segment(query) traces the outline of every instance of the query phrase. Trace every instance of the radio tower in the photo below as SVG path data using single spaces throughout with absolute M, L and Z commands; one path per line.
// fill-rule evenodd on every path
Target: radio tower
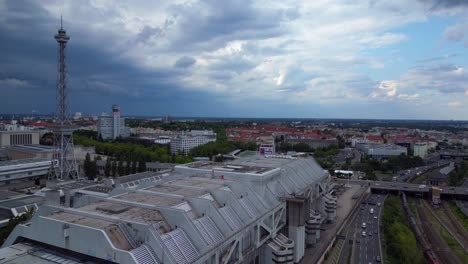
M 54 139 L 54 150 L 52 166 L 52 172 L 49 176 L 49 179 L 54 178 L 61 180 L 78 177 L 77 163 L 74 154 L 73 139 L 72 135 L 73 131 L 72 125 L 68 116 L 68 98 L 67 96 L 65 52 L 66 45 L 70 37 L 68 36 L 63 28 L 62 17 L 61 19 L 61 26 L 54 38 L 55 38 L 59 45 L 58 68 L 58 75 L 56 97 L 57 102 L 56 119 L 56 125 L 53 129 Z

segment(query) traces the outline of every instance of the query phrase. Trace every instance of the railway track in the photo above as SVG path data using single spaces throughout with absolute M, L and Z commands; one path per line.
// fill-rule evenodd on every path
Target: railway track
M 442 263 L 455 264 L 462 264 L 462 262 L 455 256 L 454 252 L 450 249 L 445 241 L 434 229 L 435 227 L 431 224 L 429 216 L 430 212 L 427 211 L 427 208 L 424 207 L 421 200 L 417 200 L 416 206 L 423 232 L 425 237 L 427 241 L 430 241 L 433 250 L 439 257 L 442 261 Z
M 442 203 L 442 208 L 443 210 L 446 214 L 449 220 L 452 225 L 451 225 L 454 229 L 454 230 L 463 240 L 465 244 L 465 246 L 463 246 L 465 249 L 466 251 L 466 246 L 468 246 L 468 233 L 466 229 L 464 227 L 458 220 L 457 218 L 449 207 L 446 203 Z
M 463 235 L 463 233 L 460 233 L 455 226 L 455 225 L 457 221 L 455 219 L 455 224 L 452 224 L 450 220 L 448 220 L 443 217 L 439 216 L 435 210 L 429 205 L 428 206 L 427 202 L 423 201 L 423 204 L 427 211 L 429 211 L 432 215 L 447 232 L 452 236 L 465 251 L 465 253 L 468 253 L 468 242 Z

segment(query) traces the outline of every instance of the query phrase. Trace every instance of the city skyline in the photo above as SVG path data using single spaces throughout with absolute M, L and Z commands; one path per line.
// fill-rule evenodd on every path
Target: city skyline
M 30 113 L 33 109 L 40 113 L 53 112 L 55 107 L 56 49 L 52 36 L 60 24 L 60 14 L 64 15 L 64 26 L 72 41 L 68 48 L 69 82 L 72 112 L 95 113 L 105 111 L 114 103 L 121 105 L 124 115 L 172 116 L 340 118 L 407 119 L 468 119 L 468 73 L 466 69 L 468 41 L 468 21 L 464 15 L 468 10 L 468 2 L 420 0 L 413 3 L 394 1 L 390 4 L 379 1 L 337 1 L 316 1 L 312 4 L 293 1 L 225 1 L 221 2 L 205 0 L 190 2 L 165 1 L 155 4 L 120 1 L 112 5 L 103 1 L 91 1 L 86 4 L 69 1 L 23 2 L 7 1 L 0 5 L 3 20 L 0 24 L 0 33 L 3 37 L 0 67 L 0 113 Z

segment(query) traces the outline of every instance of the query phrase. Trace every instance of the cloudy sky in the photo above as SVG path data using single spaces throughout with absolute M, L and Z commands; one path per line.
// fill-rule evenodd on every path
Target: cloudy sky
M 120 104 L 124 115 L 145 115 L 253 117 L 436 119 L 468 119 L 468 0 L 316 0 L 312 1 L 274 0 L 124 0 L 120 1 L 108 0 L 66 1 L 0 0 L 0 113 L 30 113 L 33 109 L 44 114 L 55 110 L 55 96 L 57 45 L 53 37 L 60 25 L 60 15 L 63 14 L 63 24 L 71 38 L 67 50 L 69 96 L 72 112 L 97 113 L 110 110 L 111 103 Z

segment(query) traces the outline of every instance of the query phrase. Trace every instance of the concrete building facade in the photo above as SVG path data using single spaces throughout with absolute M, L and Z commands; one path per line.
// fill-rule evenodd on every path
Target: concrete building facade
M 416 156 L 423 158 L 424 158 L 427 156 L 428 150 L 428 144 L 424 142 L 418 142 L 414 144 L 413 149 L 413 155 Z
M 171 139 L 170 144 L 171 153 L 174 154 L 182 153 L 187 156 L 191 149 L 201 145 L 207 144 L 207 143 L 216 141 L 216 134 L 211 131 L 211 133 L 196 131 L 195 133 L 191 133 L 195 131 L 191 131 L 191 132 L 184 135 L 175 136 Z
M 408 155 L 407 154 L 407 148 L 392 144 L 374 144 L 370 143 L 368 144 L 356 144 L 357 148 L 364 152 L 365 155 L 375 158 L 388 158 L 392 156 L 398 156 L 402 154 Z
M 125 126 L 125 118 L 120 116 L 120 109 L 118 105 L 112 105 L 112 116 L 104 115 L 99 116 L 97 126 L 98 134 L 104 139 L 115 139 L 120 136 L 121 137 L 126 137 L 130 136 L 130 128 Z
M 33 159 L 39 159 L 52 160 L 53 154 L 53 147 L 44 145 L 15 145 L 13 146 L 9 146 L 5 148 L 7 155 L 10 160 Z
M 321 223 L 336 221 L 336 199 L 332 194 L 333 190 L 328 172 L 320 167 L 313 159 L 284 157 L 272 158 L 257 156 L 252 158 L 240 158 L 227 163 L 197 162 L 176 166 L 173 172 L 148 175 L 144 178 L 133 176 L 125 176 L 125 184 L 114 182 L 101 187 L 86 187 L 81 190 L 63 191 L 65 198 L 63 203 L 59 189 L 51 190 L 47 196 L 47 204 L 40 207 L 28 223 L 18 225 L 7 239 L 2 250 L 7 250 L 13 245 L 22 246 L 24 242 L 47 246 L 58 250 L 65 249 L 71 254 L 81 254 L 93 263 L 100 260 L 118 263 L 199 263 L 205 264 L 232 263 L 299 263 L 303 257 L 306 246 L 314 245 L 320 238 Z
M 0 131 L 0 148 L 13 145 L 24 145 L 39 144 L 39 132 L 33 131 Z
M 46 176 L 49 171 L 51 167 L 52 161 L 50 160 L 38 160 L 24 159 L 26 160 L 4 161 L 0 162 L 0 184 L 7 184 L 15 182 L 22 181 L 28 179 L 35 179 L 40 178 Z

